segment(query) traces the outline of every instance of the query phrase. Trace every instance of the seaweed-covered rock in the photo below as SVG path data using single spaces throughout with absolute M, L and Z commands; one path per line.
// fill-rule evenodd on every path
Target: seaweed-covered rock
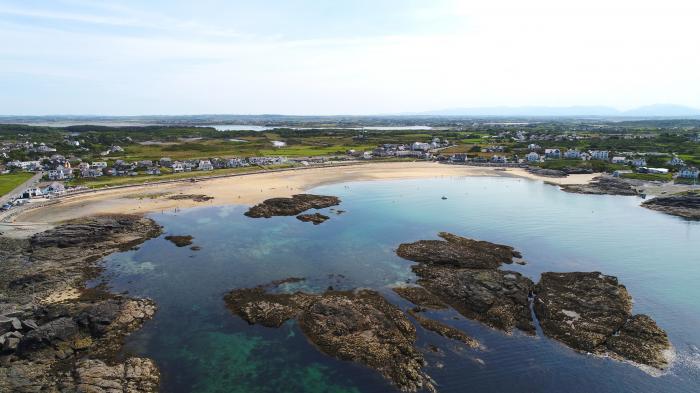
M 405 259 L 417 262 L 434 265 L 443 265 L 463 268 L 484 269 L 495 269 L 503 263 L 509 264 L 513 262 L 513 258 L 520 258 L 521 254 L 516 251 L 511 247 L 462 237 L 442 231 L 439 235 L 443 240 L 421 240 L 416 242 L 401 244 L 396 251 L 397 255 Z
M 447 305 L 439 298 L 422 287 L 416 286 L 408 286 L 404 287 L 397 287 L 393 288 L 393 291 L 403 298 L 420 307 L 428 309 L 446 309 Z
M 603 195 L 616 195 L 635 196 L 639 194 L 637 190 L 628 183 L 618 178 L 603 176 L 595 178 L 587 184 L 561 185 L 561 190 L 572 193 Z
M 689 192 L 668 196 L 656 197 L 642 203 L 642 206 L 646 208 L 662 212 L 667 214 L 681 217 L 692 220 L 700 220 L 700 192 Z
M 413 270 L 420 278 L 417 283 L 422 286 L 463 315 L 468 318 L 480 321 L 492 327 L 508 332 L 517 328 L 529 334 L 534 334 L 534 328 L 529 307 L 528 295 L 533 286 L 533 282 L 519 273 L 494 269 L 459 269 L 450 267 L 421 264 L 413 266 Z
M 321 209 L 340 204 L 340 199 L 334 196 L 327 196 L 308 194 L 298 194 L 288 198 L 274 198 L 268 199 L 261 203 L 250 208 L 244 215 L 255 218 L 269 218 L 275 216 L 294 216 L 310 209 Z
M 425 329 L 447 338 L 461 342 L 472 348 L 479 348 L 479 342 L 460 330 L 450 326 L 442 322 L 422 316 L 419 311 L 414 309 L 415 310 L 409 310 L 409 314 L 414 317 L 419 324 Z
M 416 339 L 415 329 L 403 312 L 388 302 L 375 291 L 363 290 L 352 292 L 328 292 L 318 295 L 300 293 L 288 294 L 268 294 L 263 287 L 248 289 L 231 290 L 224 299 L 232 311 L 250 323 L 258 323 L 268 326 L 279 326 L 288 319 L 296 318 L 303 332 L 322 352 L 340 359 L 358 362 L 376 370 L 403 391 L 415 391 L 423 389 L 434 391 L 432 381 L 422 370 L 424 360 L 421 354 L 414 346 Z
M 166 236 L 165 239 L 171 242 L 178 247 L 183 247 L 188 246 L 192 244 L 193 236 L 189 235 L 169 235 L 171 236 Z
M 297 219 L 304 222 L 311 222 L 315 225 L 318 225 L 324 222 L 330 218 L 331 217 L 318 213 L 315 213 L 311 214 L 303 214 L 296 216 Z
M 110 365 L 101 360 L 87 359 L 77 363 L 74 373 L 63 384 L 72 391 L 90 393 L 110 393 L 114 392 L 137 393 L 146 393 L 157 392 L 160 378 L 159 372 L 155 364 L 152 360 L 144 358 L 129 358 L 125 362 Z
M 598 272 L 549 273 L 542 273 L 542 278 L 535 288 L 537 299 L 535 303 L 535 311 L 545 334 L 565 343 L 573 348 L 599 354 L 612 352 L 625 359 L 663 369 L 667 364 L 666 353 L 671 347 L 666 334 L 646 315 L 631 316 L 632 300 L 625 287 L 619 283 L 616 277 L 604 275 Z

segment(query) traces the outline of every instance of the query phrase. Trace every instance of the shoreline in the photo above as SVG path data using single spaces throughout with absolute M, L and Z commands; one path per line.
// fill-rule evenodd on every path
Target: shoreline
M 542 181 L 554 185 L 579 184 L 586 183 L 599 174 L 572 175 L 561 178 L 556 178 L 537 176 L 521 168 L 509 168 L 505 171 L 490 167 L 479 167 L 456 165 L 448 165 L 432 162 L 388 162 L 306 168 L 299 170 L 274 171 L 249 173 L 232 176 L 209 178 L 193 182 L 186 180 L 163 183 L 135 185 L 116 189 L 100 190 L 62 197 L 37 207 L 29 205 L 11 216 L 9 222 L 0 222 L 0 232 L 9 237 L 25 237 L 52 227 L 59 223 L 74 219 L 105 214 L 145 214 L 164 210 L 183 209 L 200 206 L 252 205 L 274 197 L 287 197 L 323 185 L 354 181 L 393 180 L 446 177 L 508 177 Z M 170 199 L 174 195 L 207 196 L 214 198 L 207 201 L 188 199 Z

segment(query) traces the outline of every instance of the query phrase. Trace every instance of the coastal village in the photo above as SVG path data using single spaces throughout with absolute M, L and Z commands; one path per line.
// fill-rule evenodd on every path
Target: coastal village
M 79 134 L 66 136 L 58 143 L 33 142 L 31 134 L 26 134 L 23 142 L 3 141 L 0 150 L 0 175 L 21 172 L 34 174 L 34 181 L 2 197 L 0 209 L 9 210 L 34 198 L 50 198 L 90 187 L 91 180 L 128 177 L 135 181 L 156 181 L 175 175 L 187 177 L 190 172 L 193 178 L 228 173 L 224 171 L 247 168 L 270 169 L 286 167 L 301 167 L 338 162 L 397 160 L 425 160 L 460 165 L 531 168 L 543 174 L 556 175 L 583 173 L 606 172 L 616 177 L 653 181 L 672 181 L 683 184 L 697 184 L 700 173 L 698 167 L 672 152 L 588 149 L 565 147 L 584 142 L 591 138 L 576 132 L 541 133 L 518 130 L 508 130 L 482 135 L 478 143 L 466 143 L 434 135 L 409 143 L 382 143 L 371 149 L 348 149 L 342 154 L 288 157 L 284 155 L 209 157 L 186 159 L 175 159 L 165 156 L 154 159 L 129 160 L 121 157 L 130 149 L 114 143 L 96 154 L 84 147 Z M 659 134 L 629 133 L 603 134 L 602 139 L 637 140 L 653 141 Z M 687 137 L 687 143 L 700 143 L 700 133 Z M 273 149 L 284 149 L 286 142 L 272 141 Z M 361 143 L 367 136 L 361 132 L 352 138 Z M 32 160 L 20 160 L 19 156 L 32 156 Z M 133 144 L 132 137 L 122 139 L 128 144 Z

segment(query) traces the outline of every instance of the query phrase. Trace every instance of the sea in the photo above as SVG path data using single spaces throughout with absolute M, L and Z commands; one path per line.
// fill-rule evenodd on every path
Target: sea
M 597 271 L 618 277 L 634 299 L 634 312 L 648 314 L 668 333 L 676 354 L 672 368 L 660 374 L 649 374 L 635 365 L 575 351 L 539 333 L 534 337 L 517 332 L 510 335 L 462 317 L 452 310 L 430 312 L 430 316 L 466 332 L 483 344 L 483 349 L 471 349 L 418 327 L 418 347 L 425 355 L 425 369 L 441 392 L 700 392 L 700 224 L 642 208 L 638 197 L 569 194 L 540 181 L 499 177 L 437 177 L 425 179 L 353 182 L 323 185 L 308 192 L 341 197 L 341 206 L 320 211 L 332 218 L 317 226 L 290 217 L 252 218 L 244 216 L 247 206 L 202 207 L 150 215 L 165 228 L 165 233 L 133 250 L 110 255 L 104 259 L 106 270 L 99 280 L 116 292 L 151 298 L 159 305 L 155 317 L 128 338 L 122 356 L 143 356 L 155 359 L 162 373 L 161 392 L 391 392 L 397 390 L 372 369 L 322 354 L 307 340 L 293 320 L 276 329 L 246 323 L 227 309 L 222 296 L 231 289 L 254 286 L 289 277 L 305 277 L 305 281 L 282 286 L 283 291 L 321 292 L 330 286 L 336 289 L 372 288 L 381 292 L 391 302 L 405 309 L 411 305 L 393 294 L 390 287 L 416 282 L 409 262 L 394 255 L 399 243 L 436 238 L 439 231 L 513 246 L 522 253 L 527 265 L 505 265 L 503 269 L 518 271 L 537 281 L 542 272 Z M 168 235 L 191 235 L 200 251 L 177 247 L 163 238 Z M 441 349 L 437 352 L 427 349 L 433 345 Z

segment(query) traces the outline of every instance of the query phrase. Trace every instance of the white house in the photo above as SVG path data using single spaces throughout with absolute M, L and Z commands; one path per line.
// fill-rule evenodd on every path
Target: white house
M 684 161 L 678 157 L 676 156 L 674 156 L 669 162 L 668 160 L 668 164 L 674 166 L 681 166 L 685 165 Z
M 595 151 L 591 151 L 591 158 L 595 160 L 603 160 L 607 161 L 609 158 L 609 152 L 607 151 L 593 150 Z
M 612 158 L 612 163 L 615 164 L 623 164 L 627 162 L 627 158 L 622 156 L 616 156 Z
M 569 159 L 577 159 L 581 158 L 581 152 L 575 149 L 568 149 L 564 154 L 564 158 Z
M 146 169 L 145 173 L 149 175 L 161 175 L 161 172 L 159 168 L 157 167 L 150 167 Z
M 678 173 L 678 178 L 696 179 L 698 178 L 700 174 L 700 170 L 698 168 L 694 167 L 685 167 L 681 169 L 680 169 Z
M 62 180 L 69 179 L 73 177 L 72 169 L 60 166 L 53 170 L 48 171 L 48 178 L 51 180 Z
M 175 161 L 177 162 L 172 163 L 172 169 L 174 173 L 177 173 L 184 172 L 184 168 L 182 164 L 182 163 Z
M 430 149 L 431 147 L 429 143 L 415 142 L 411 145 L 411 150 L 417 150 L 426 151 Z
M 529 152 L 531 153 L 527 154 L 526 158 L 528 162 L 535 162 L 539 161 L 540 157 L 536 152 Z
M 198 166 L 198 170 L 203 171 L 210 171 L 214 169 L 212 164 L 210 160 L 200 160 Z
M 100 161 L 96 162 L 92 162 L 89 166 L 95 169 L 103 169 L 108 167 L 107 163 L 103 161 Z
M 632 160 L 632 165 L 636 167 L 645 167 L 647 164 L 646 160 L 643 158 L 637 158 Z
M 557 159 L 561 158 L 561 151 L 558 149 L 545 149 L 545 156 L 546 158 Z
M 537 150 L 541 149 L 541 146 L 540 146 L 536 144 L 532 143 L 533 144 L 529 144 L 528 147 L 529 150 Z

